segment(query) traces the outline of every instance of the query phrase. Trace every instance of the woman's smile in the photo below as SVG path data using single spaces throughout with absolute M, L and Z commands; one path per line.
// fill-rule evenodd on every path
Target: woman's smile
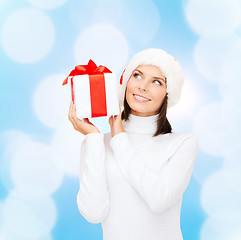
M 142 96 L 137 94 L 133 94 L 134 98 L 139 102 L 147 102 L 151 101 L 151 100 Z
M 162 104 L 163 100 L 166 95 L 166 90 L 165 77 L 157 66 L 149 65 L 139 65 L 132 73 L 127 83 L 126 92 L 126 100 L 131 109 L 131 113 L 136 115 L 143 116 L 149 116 L 157 114 Z

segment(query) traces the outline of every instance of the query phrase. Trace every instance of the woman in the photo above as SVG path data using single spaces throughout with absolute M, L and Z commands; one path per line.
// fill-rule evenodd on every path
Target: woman
M 130 61 L 122 75 L 118 91 L 120 107 L 120 115 L 109 118 L 111 133 L 103 134 L 86 118 L 82 121 L 76 118 L 74 105 L 70 104 L 69 118 L 75 129 L 85 135 L 85 139 L 82 144 L 81 151 L 79 190 L 77 197 L 77 204 L 80 212 L 85 219 L 92 223 L 102 223 L 103 235 L 103 240 L 178 240 L 183 239 L 180 227 L 180 217 L 182 197 L 189 183 L 198 149 L 198 139 L 191 133 L 180 133 L 172 132 L 172 128 L 166 117 L 167 108 L 173 106 L 179 101 L 184 79 L 182 70 L 177 60 L 161 49 L 151 48 L 137 53 Z

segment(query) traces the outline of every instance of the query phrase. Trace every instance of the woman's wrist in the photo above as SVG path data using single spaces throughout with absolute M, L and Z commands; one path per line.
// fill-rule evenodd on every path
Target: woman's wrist
M 125 131 L 123 127 L 121 127 L 115 131 L 114 132 L 112 135 L 112 137 L 113 137 L 118 134 L 122 132 L 126 132 Z
M 100 131 L 92 131 L 85 134 L 86 135 L 94 133 L 100 133 Z

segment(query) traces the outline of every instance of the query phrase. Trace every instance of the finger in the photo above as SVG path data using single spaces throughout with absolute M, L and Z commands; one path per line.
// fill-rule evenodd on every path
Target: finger
M 69 117 L 69 119 L 72 123 L 74 127 L 77 127 L 77 119 L 73 104 L 71 104 L 70 112 Z
M 68 117 L 70 118 L 72 110 L 72 100 L 69 107 Z
M 112 127 L 113 120 L 113 116 L 110 116 L 109 121 L 109 123 Z
M 69 109 L 69 116 L 71 117 L 73 113 L 74 109 L 74 105 L 72 101 L 71 101 Z
M 70 115 L 69 119 L 75 129 L 77 128 L 76 122 L 74 120 Z
M 94 126 L 89 120 L 88 118 L 83 118 L 83 121 Z
M 77 117 L 75 113 L 72 113 L 71 117 L 70 118 L 73 125 L 76 130 L 79 126 L 82 126 L 80 125 L 84 122 L 77 118 Z
M 89 122 L 88 118 L 83 118 L 84 123 L 85 122 Z
M 72 122 L 72 123 L 75 129 L 76 129 L 77 131 L 78 127 L 75 121 Z
M 72 106 L 72 113 L 71 114 L 72 118 L 76 120 L 77 119 L 76 112 L 76 107 L 74 103 Z
M 71 122 L 73 122 L 74 119 L 73 106 L 70 106 L 70 108 L 69 112 L 68 117 Z

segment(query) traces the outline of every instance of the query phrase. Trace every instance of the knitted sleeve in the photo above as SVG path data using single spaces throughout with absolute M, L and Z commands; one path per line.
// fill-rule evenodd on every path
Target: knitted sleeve
M 110 142 L 110 145 L 114 153 L 117 164 L 128 182 L 135 189 L 148 205 L 151 211 L 158 213 L 163 212 L 172 206 L 177 201 L 181 198 L 189 183 L 192 173 L 192 171 L 198 150 L 198 140 L 195 136 L 191 134 L 184 138 L 177 148 L 175 152 L 164 161 L 166 163 L 158 169 L 148 167 L 148 159 L 142 159 L 145 157 L 140 152 L 140 150 L 135 149 L 132 147 L 126 132 L 121 132 L 113 137 Z M 163 158 L 164 156 L 160 154 L 160 156 L 153 156 L 150 152 L 150 157 Z M 163 162 L 163 159 L 159 160 Z
M 93 133 L 85 135 L 85 140 L 81 144 L 80 165 L 79 186 L 79 190 L 77 196 L 77 204 L 79 211 L 82 215 L 88 222 L 95 223 L 100 223 L 107 216 L 109 208 L 109 195 L 107 187 L 106 173 L 105 162 L 105 154 L 104 135 L 101 133 Z

